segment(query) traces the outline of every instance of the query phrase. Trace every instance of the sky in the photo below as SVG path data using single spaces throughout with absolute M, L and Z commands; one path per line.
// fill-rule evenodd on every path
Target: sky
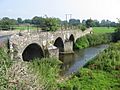
M 34 17 L 35 16 L 43 16 L 43 18 L 46 14 L 49 17 L 53 17 L 60 18 L 62 20 L 66 20 L 65 14 L 72 14 L 72 18 L 83 20 L 84 19 L 90 19 L 88 18 L 100 20 L 104 19 L 108 19 L 112 21 L 117 21 L 117 18 L 120 18 L 120 0 L 0 0 L 0 18 L 5 17 L 15 18 L 15 19 L 19 17 L 24 18 L 22 19 L 28 18 L 30 19 Z M 71 17 L 68 15 L 67 19 L 69 19 Z

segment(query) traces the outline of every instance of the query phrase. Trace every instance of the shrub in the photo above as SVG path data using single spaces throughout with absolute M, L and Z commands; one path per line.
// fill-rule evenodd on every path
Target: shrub
M 95 46 L 100 44 L 104 44 L 108 43 L 112 41 L 112 34 L 90 34 L 88 35 L 87 35 L 77 39 L 75 44 L 75 48 L 79 48 L 80 49 L 85 48 L 89 46 Z
M 85 48 L 89 46 L 89 43 L 86 37 L 86 36 L 81 37 L 83 38 L 78 38 L 76 41 L 75 46 L 80 49 Z

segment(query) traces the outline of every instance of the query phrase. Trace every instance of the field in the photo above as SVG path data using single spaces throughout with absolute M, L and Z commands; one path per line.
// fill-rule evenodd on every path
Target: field
M 93 27 L 93 32 L 96 33 L 111 33 L 115 31 L 115 28 L 113 27 L 108 27 L 110 28 L 106 27 Z
M 39 27 L 35 27 L 31 25 L 27 26 L 28 25 L 23 25 L 19 26 L 15 26 L 16 30 L 40 30 L 40 28 Z

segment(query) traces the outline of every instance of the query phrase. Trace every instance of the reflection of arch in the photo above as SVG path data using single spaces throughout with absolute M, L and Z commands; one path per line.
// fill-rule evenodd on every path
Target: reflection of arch
M 33 43 L 29 45 L 25 48 L 25 49 L 22 54 L 22 57 L 24 61 L 29 61 L 35 58 L 40 58 L 44 57 L 44 53 L 42 49 L 38 44 L 34 43 Z
M 64 45 L 63 41 L 61 37 L 59 37 L 55 40 L 54 47 L 55 45 L 58 49 L 59 48 L 60 53 L 61 52 L 64 52 Z
M 75 38 L 74 40 L 74 37 L 72 33 L 69 38 L 69 40 L 74 42 Z

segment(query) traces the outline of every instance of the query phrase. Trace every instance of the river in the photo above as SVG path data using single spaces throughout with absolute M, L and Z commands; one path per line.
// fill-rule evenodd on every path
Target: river
M 74 54 L 70 54 L 60 55 L 60 59 L 63 63 L 61 67 L 61 75 L 65 75 L 63 76 L 69 75 L 78 71 L 80 67 L 81 68 L 82 67 L 89 61 L 105 49 L 109 47 L 109 45 L 105 44 L 103 45 L 99 45 L 94 47 L 90 47 L 85 49 L 75 51 Z

